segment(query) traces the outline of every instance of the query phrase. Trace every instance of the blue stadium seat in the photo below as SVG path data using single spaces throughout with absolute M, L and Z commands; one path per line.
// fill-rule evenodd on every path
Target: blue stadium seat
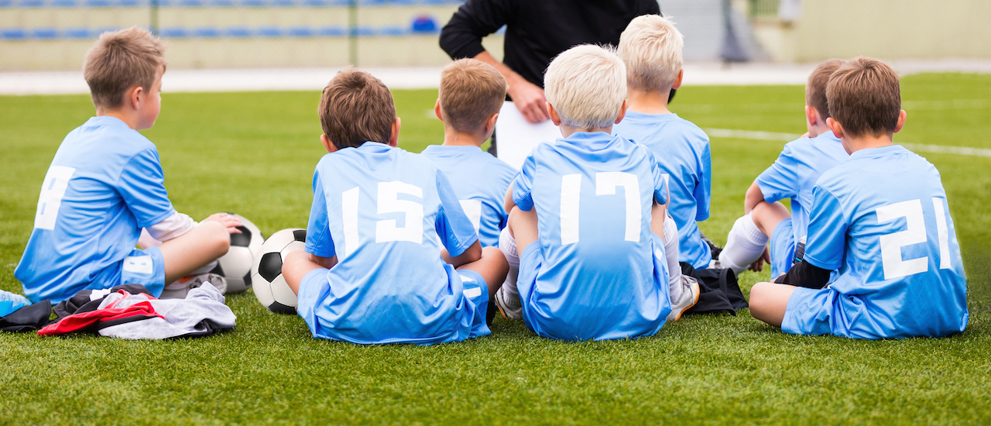
M 402 36 L 407 35 L 408 32 L 406 28 L 399 26 L 382 26 L 377 30 L 378 35 L 385 36 Z
M 107 32 L 114 32 L 119 30 L 123 28 L 117 27 L 103 27 L 95 30 L 95 36 L 97 37 L 101 34 Z
M 79 2 L 76 0 L 54 0 L 49 4 L 53 7 L 62 8 L 72 8 L 79 7 Z
M 23 40 L 27 38 L 27 31 L 22 28 L 2 28 L 0 31 L 0 38 L 8 40 Z
M 278 27 L 272 26 L 266 26 L 262 27 L 258 27 L 256 30 L 256 34 L 260 37 L 271 38 L 277 38 L 284 37 L 284 33 L 283 29 Z
M 417 34 L 432 34 L 438 32 L 438 28 L 437 21 L 432 16 L 426 15 L 421 15 L 416 17 L 415 17 L 411 24 L 411 32 Z
M 218 28 L 212 27 L 198 27 L 193 29 L 192 36 L 194 38 L 218 38 L 221 36 L 221 32 Z
M 165 38 L 174 38 L 178 39 L 183 38 L 187 38 L 190 36 L 189 32 L 186 28 L 182 27 L 169 27 L 167 28 L 162 28 L 160 32 L 161 36 Z
M 111 0 L 85 0 L 83 4 L 87 7 L 98 8 L 104 8 L 112 6 Z
M 204 5 L 204 1 L 202 0 L 179 0 L 178 5 L 178 6 L 183 7 L 203 7 Z
M 216 7 L 234 7 L 235 5 L 234 1 L 232 0 L 212 0 L 207 3 L 207 6 Z
M 224 34 L 226 37 L 233 38 L 249 38 L 253 36 L 253 31 L 247 27 L 229 27 L 225 29 Z
M 63 31 L 63 37 L 69 39 L 90 39 L 95 38 L 95 34 L 88 28 L 78 27 L 80 28 L 68 28 Z
M 372 36 L 376 35 L 377 31 L 374 28 L 366 26 L 359 26 L 352 29 L 357 37 L 365 37 Z
M 297 4 L 292 0 L 270 0 L 270 2 L 269 6 L 274 7 L 293 7 Z
M 306 38 L 313 37 L 317 34 L 312 28 L 304 26 L 295 26 L 289 28 L 288 32 L 290 37 L 301 38 Z
M 263 0 L 242 0 L 241 5 L 245 7 L 265 7 L 267 3 Z
M 139 0 L 117 0 L 117 7 L 136 7 L 145 6 L 149 4 L 145 1 Z
M 346 37 L 348 34 L 348 30 L 346 27 L 334 26 L 323 26 L 318 29 L 317 34 L 324 37 Z
M 59 31 L 55 28 L 35 28 L 31 30 L 30 37 L 34 39 L 43 40 L 50 40 L 59 38 Z
M 24 8 L 37 8 L 44 7 L 45 5 L 43 0 L 21 0 L 17 6 Z

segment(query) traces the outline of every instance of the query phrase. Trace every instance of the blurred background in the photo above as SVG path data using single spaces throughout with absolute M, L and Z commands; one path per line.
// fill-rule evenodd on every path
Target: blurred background
M 100 32 L 136 25 L 149 27 L 169 41 L 169 69 L 323 68 L 350 65 L 365 67 L 437 67 L 450 61 L 438 45 L 438 33 L 462 1 L 456 0 L 0 0 L 0 71 L 79 71 L 85 53 Z M 685 59 L 690 62 L 714 62 L 811 63 L 832 57 L 873 56 L 888 60 L 991 59 L 991 27 L 986 21 L 991 15 L 991 0 L 661 0 L 662 13 L 674 19 L 685 36 Z M 484 46 L 498 58 L 502 55 L 501 31 L 485 39 Z

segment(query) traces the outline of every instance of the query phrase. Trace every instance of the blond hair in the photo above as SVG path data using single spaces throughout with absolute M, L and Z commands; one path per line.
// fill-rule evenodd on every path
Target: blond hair
M 611 126 L 618 117 L 626 94 L 626 68 L 621 59 L 614 53 L 602 47 L 594 45 L 578 45 L 560 54 L 550 64 L 545 76 L 545 97 L 557 112 L 563 124 L 586 130 Z
M 390 91 L 380 80 L 365 72 L 354 69 L 346 69 L 337 73 L 324 89 L 318 109 L 322 129 L 337 149 L 360 146 L 367 141 L 388 143 L 396 116 L 395 106 Z
M 474 59 L 460 59 L 446 66 L 442 71 L 439 89 L 439 100 L 444 121 L 454 129 L 461 132 L 478 132 L 482 130 L 487 119 L 494 114 L 498 113 L 505 99 L 507 86 L 505 78 L 492 66 Z
M 86 54 L 83 68 L 84 78 L 90 88 L 92 103 L 99 109 L 115 109 L 123 106 L 125 93 L 132 87 L 139 86 L 146 90 L 150 90 L 159 76 L 159 72 L 164 72 L 166 64 L 164 43 L 146 29 L 135 26 L 126 29 L 102 33 L 95 44 Z
M 900 83 L 899 77 L 892 68 L 877 59 L 865 57 L 858 57 L 849 61 L 831 75 L 826 91 L 830 116 L 842 125 L 844 134 L 856 137 L 868 134 L 878 137 L 893 134 L 896 129 L 901 110 Z
M 830 113 L 828 107 L 828 102 L 826 94 L 826 88 L 832 74 L 846 62 L 835 58 L 824 61 L 817 66 L 809 76 L 806 87 L 806 105 L 810 106 L 816 109 L 823 120 L 830 117 Z
M 683 56 L 684 38 L 671 20 L 657 15 L 643 15 L 632 20 L 620 36 L 618 51 L 627 68 L 627 82 L 630 88 L 639 91 L 666 91 L 670 89 L 683 66 Z

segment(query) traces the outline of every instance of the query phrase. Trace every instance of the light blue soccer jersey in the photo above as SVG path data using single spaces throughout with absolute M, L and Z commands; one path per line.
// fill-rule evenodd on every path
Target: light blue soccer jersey
M 566 138 L 538 145 L 525 161 L 513 184 L 513 200 L 524 212 L 537 208 L 539 239 L 521 254 L 519 289 L 526 324 L 539 335 L 564 340 L 611 339 L 654 335 L 662 326 L 670 309 L 668 280 L 662 242 L 650 232 L 652 202 L 665 203 L 667 190 L 661 170 L 655 163 L 652 154 L 643 146 L 604 132 L 577 132 Z
M 818 178 L 827 170 L 848 159 L 850 155 L 844 150 L 841 141 L 829 131 L 814 138 L 804 137 L 786 144 L 781 153 L 772 165 L 758 176 L 756 180 L 766 202 L 773 203 L 787 198 L 791 199 L 792 237 L 792 246 L 806 236 L 809 218 L 808 207 L 812 205 L 813 197 L 813 189 Z M 772 278 L 785 273 L 792 263 L 792 259 L 772 259 Z
M 711 164 L 709 138 L 698 126 L 673 114 L 646 114 L 628 110 L 623 120 L 612 128 L 615 134 L 647 146 L 654 155 L 657 163 L 668 180 L 671 200 L 668 209 L 679 230 L 679 261 L 689 263 L 696 269 L 706 269 L 711 261 L 711 248 L 702 240 L 697 221 L 708 220 L 711 191 Z
M 452 146 L 430 145 L 421 154 L 429 158 L 445 173 L 461 203 L 463 209 L 478 233 L 481 245 L 485 247 L 498 245 L 500 232 L 506 225 L 508 218 L 504 206 L 507 189 L 517 172 L 513 167 L 474 146 Z
M 134 250 L 142 228 L 155 225 L 175 213 L 164 185 L 164 178 L 156 146 L 149 140 L 117 118 L 102 116 L 92 118 L 68 134 L 55 154 L 42 186 L 32 234 L 14 276 L 23 283 L 25 294 L 34 302 L 49 299 L 54 303 L 68 298 L 85 288 L 106 288 L 119 283 L 123 259 Z M 157 297 L 165 285 L 152 286 L 148 289 Z
M 380 143 L 368 142 L 357 148 L 347 148 L 324 156 L 317 165 L 313 181 L 314 198 L 307 231 L 306 252 L 323 257 L 338 256 L 338 264 L 326 272 L 326 279 L 319 281 L 320 289 L 305 289 L 307 293 L 319 295 L 312 306 L 299 305 L 299 313 L 306 321 L 314 337 L 342 340 L 360 344 L 405 343 L 427 344 L 456 341 L 490 333 L 487 326 L 474 320 L 476 311 L 487 307 L 474 305 L 465 295 L 461 278 L 439 255 L 442 243 L 452 256 L 458 256 L 478 240 L 476 234 L 446 178 L 428 158 Z
M 811 264 L 824 269 L 838 270 L 834 282 L 825 290 L 797 289 L 789 300 L 782 328 L 786 332 L 801 334 L 830 334 L 858 338 L 892 338 L 916 336 L 943 336 L 965 330 L 969 315 L 966 302 L 966 279 L 946 195 L 937 169 L 924 159 L 899 145 L 855 151 L 847 161 L 825 172 L 818 181 L 810 216 L 807 250 L 804 259 Z

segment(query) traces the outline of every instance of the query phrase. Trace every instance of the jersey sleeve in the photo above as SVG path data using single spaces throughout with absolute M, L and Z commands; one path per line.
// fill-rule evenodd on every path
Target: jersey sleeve
M 790 144 L 785 146 L 781 153 L 772 165 L 763 172 L 757 177 L 756 181 L 765 201 L 769 203 L 773 203 L 786 198 L 791 198 L 797 196 L 798 192 L 798 185 L 800 181 L 798 174 L 799 170 L 798 162 L 794 156 L 793 150 Z
M 650 165 L 653 183 L 653 196 L 655 201 L 659 204 L 666 204 L 668 200 L 669 191 L 667 179 L 665 179 L 663 171 L 657 162 L 652 152 L 641 145 L 642 150 L 646 153 L 647 160 Z
M 810 212 L 810 220 L 804 260 L 816 267 L 829 270 L 839 269 L 843 262 L 846 240 L 846 233 L 850 224 L 841 205 L 834 195 L 824 188 L 816 186 L 813 191 L 814 200 Z
M 160 162 L 159 155 L 155 149 L 147 149 L 133 156 L 123 168 L 117 182 L 117 189 L 126 204 L 137 220 L 138 227 L 145 228 L 156 224 L 176 213 L 168 196 L 167 191 L 164 186 L 164 174 Z
M 325 193 L 319 177 L 319 173 L 314 173 L 313 184 L 313 201 L 308 219 L 307 232 L 305 247 L 306 252 L 316 256 L 329 258 L 336 255 L 336 251 L 329 227 L 329 218 Z
M 436 183 L 438 196 L 441 204 L 435 223 L 436 232 L 441 242 L 452 257 L 462 254 L 478 240 L 478 236 L 470 219 L 466 216 L 454 191 L 443 172 L 436 170 Z
M 512 182 L 513 188 L 513 203 L 523 211 L 528 211 L 532 210 L 534 203 L 532 197 L 532 185 L 534 176 L 536 172 L 536 165 L 532 154 L 525 159 L 521 169 Z
M 710 214 L 711 182 L 712 178 L 711 169 L 711 154 L 710 145 L 707 138 L 706 139 L 700 160 L 700 167 L 698 181 L 693 191 L 693 196 L 696 201 L 696 221 L 703 221 L 708 219 Z

